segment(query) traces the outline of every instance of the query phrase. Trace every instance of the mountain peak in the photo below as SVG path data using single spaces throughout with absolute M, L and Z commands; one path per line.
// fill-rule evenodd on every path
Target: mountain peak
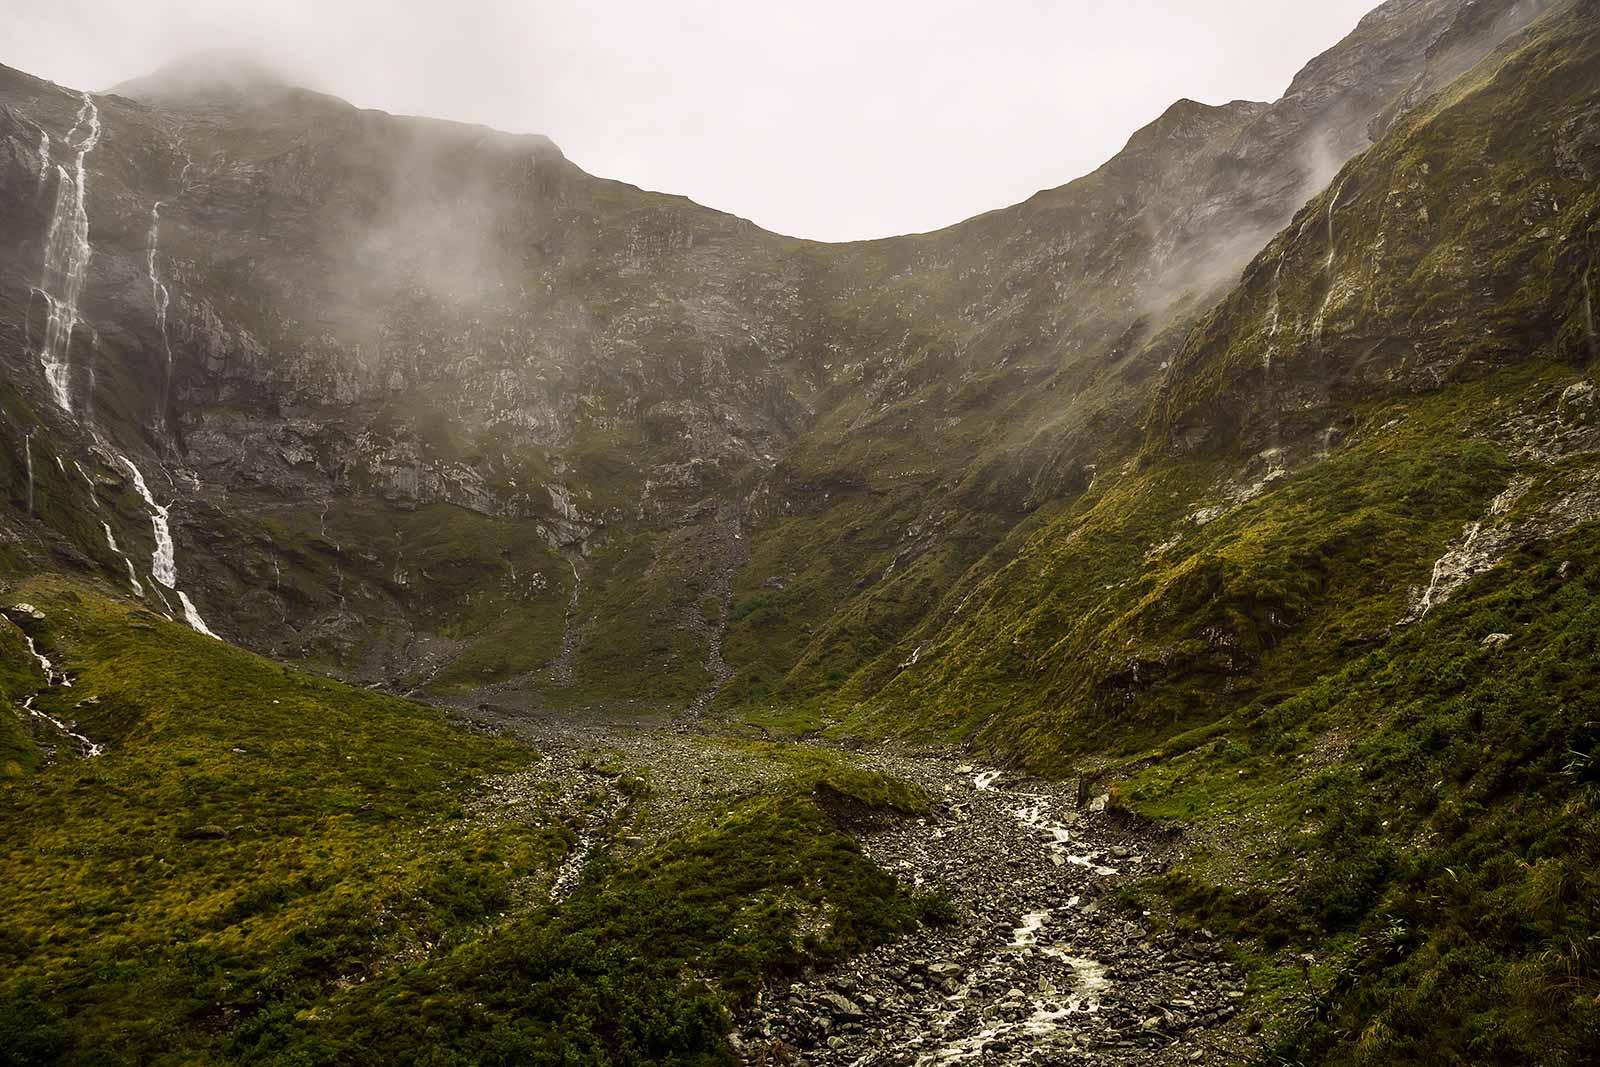
M 149 103 L 233 103 L 262 100 L 295 91 L 299 88 L 292 77 L 257 54 L 243 49 L 217 49 L 191 53 L 169 63 L 148 75 L 126 81 L 112 87 L 111 92 Z

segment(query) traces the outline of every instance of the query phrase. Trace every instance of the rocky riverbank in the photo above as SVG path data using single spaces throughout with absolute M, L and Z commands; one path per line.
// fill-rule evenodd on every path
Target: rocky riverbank
M 919 1067 L 959 1063 L 996 1064 L 1233 1063 L 1243 1056 L 1245 1037 L 1229 1025 L 1244 997 L 1244 981 L 1210 942 L 1157 934 L 1109 898 L 1123 885 L 1165 869 L 1177 852 L 1173 836 L 1092 803 L 1081 809 L 1072 784 L 1020 778 L 946 757 L 868 750 L 853 754 L 861 763 L 920 785 L 935 799 L 926 818 L 872 820 L 851 827 L 867 853 L 914 891 L 948 897 L 950 923 L 929 926 L 834 970 L 765 993 L 739 1021 L 734 1043 L 747 1063 L 839 1067 Z M 491 728 L 521 735 L 548 753 L 547 770 L 592 788 L 596 758 L 645 773 L 651 781 L 651 799 L 616 844 L 636 848 L 738 797 L 771 785 L 786 772 L 770 760 L 696 735 L 623 723 L 597 724 L 516 716 L 496 721 Z
M 1238 1061 L 1240 1037 L 1223 1031 L 1246 994 L 1244 981 L 1208 943 L 1157 935 L 1106 899 L 1120 885 L 1163 868 L 1173 852 L 1172 840 L 1101 811 L 1079 811 L 1070 785 L 1019 779 L 937 758 L 903 758 L 876 752 L 865 760 L 924 786 L 940 801 L 933 816 L 865 830 L 861 840 L 869 855 L 918 889 L 946 894 L 954 905 L 955 923 L 925 928 L 834 971 L 771 993 L 739 1027 L 739 1048 L 749 1064 L 807 1064 L 852 1067 L 953 1064 L 1139 1064 Z
M 920 890 L 944 892 L 954 906 L 955 921 L 946 927 L 930 926 L 830 973 L 770 993 L 740 1026 L 739 1045 L 747 1062 L 824 1065 L 1065 1064 L 1237 1062 L 1239 1037 L 1223 1029 L 1244 997 L 1244 981 L 1209 944 L 1156 935 L 1106 898 L 1122 884 L 1164 868 L 1174 852 L 1171 839 L 1103 812 L 1077 811 L 1075 794 L 1067 785 L 1018 779 L 945 760 L 870 754 L 864 761 L 923 785 L 939 801 L 932 816 L 864 830 L 862 844 L 874 859 Z

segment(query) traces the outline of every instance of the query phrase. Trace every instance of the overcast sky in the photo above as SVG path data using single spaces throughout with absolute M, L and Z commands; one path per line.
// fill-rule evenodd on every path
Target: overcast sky
M 589 172 L 687 196 L 781 232 L 834 241 L 933 229 L 1088 173 L 1120 148 L 1130 134 L 1182 96 L 1218 104 L 1235 98 L 1276 99 L 1305 61 L 1343 37 L 1375 0 L 621 0 L 0 0 L 0 61 L 75 88 L 105 88 L 199 48 L 251 46 L 310 85 L 368 107 L 483 123 L 509 131 L 546 133 Z

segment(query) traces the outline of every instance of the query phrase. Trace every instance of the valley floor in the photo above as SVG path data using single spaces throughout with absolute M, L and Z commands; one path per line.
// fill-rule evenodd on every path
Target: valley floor
M 934 804 L 925 816 L 890 814 L 843 802 L 830 813 L 860 841 L 867 855 L 917 893 L 935 892 L 950 902 L 947 922 L 931 923 L 833 969 L 768 989 L 739 1017 L 734 1046 L 746 1064 L 811 1064 L 817 1067 L 931 1067 L 938 1064 L 1095 1064 L 1234 1063 L 1249 1058 L 1251 1041 L 1232 1022 L 1244 997 L 1244 979 L 1210 940 L 1157 933 L 1113 898 L 1122 886 L 1166 869 L 1178 849 L 1175 836 L 1094 803 L 1080 810 L 1073 786 L 973 766 L 956 754 L 869 747 L 844 752 L 831 746 L 820 751 L 926 789 Z M 768 788 L 783 774 L 773 748 L 647 725 L 576 723 L 563 719 L 500 714 L 481 726 L 530 741 L 579 789 L 596 752 L 646 775 L 652 798 L 617 835 L 638 850 L 742 794 Z

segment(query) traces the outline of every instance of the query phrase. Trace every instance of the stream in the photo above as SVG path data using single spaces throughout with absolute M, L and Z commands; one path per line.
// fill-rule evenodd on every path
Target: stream
M 1154 936 L 1136 916 L 1114 905 L 1107 897 L 1135 877 L 1160 871 L 1172 857 L 1172 841 L 1101 811 L 1077 811 L 1075 791 L 1066 784 L 1019 778 L 946 760 L 871 753 L 863 761 L 920 784 L 938 800 L 934 814 L 862 831 L 864 851 L 916 891 L 939 890 L 953 902 L 960 920 L 948 927 L 928 927 L 857 958 L 838 970 L 768 995 L 741 1027 L 740 1045 L 747 1062 L 872 1067 L 936 1067 L 943 1064 L 1108 1064 L 1204 1061 L 1208 1056 L 1197 1036 L 1232 1019 L 1244 988 L 1242 976 L 1225 964 L 1209 942 Z

